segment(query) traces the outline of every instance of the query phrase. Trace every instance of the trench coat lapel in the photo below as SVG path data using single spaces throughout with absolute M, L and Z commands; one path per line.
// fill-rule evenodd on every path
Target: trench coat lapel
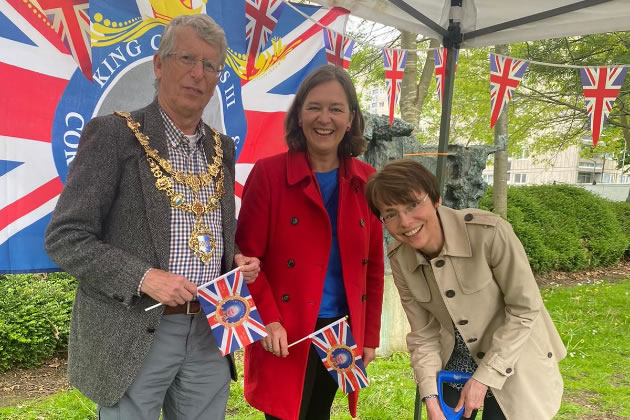
M 459 257 L 472 257 L 472 247 L 464 219 L 457 211 L 440 205 L 437 210 L 444 236 L 444 244 L 442 254 L 445 255 Z

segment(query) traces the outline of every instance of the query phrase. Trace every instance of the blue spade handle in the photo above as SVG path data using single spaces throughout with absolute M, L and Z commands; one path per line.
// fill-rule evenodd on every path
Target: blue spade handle
M 472 373 L 467 373 L 443 370 L 438 373 L 437 380 L 438 396 L 440 405 L 444 415 L 447 420 L 459 420 L 464 413 L 464 407 L 456 412 L 453 407 L 448 406 L 443 398 L 442 387 L 444 383 L 464 384 L 469 379 L 472 377 Z

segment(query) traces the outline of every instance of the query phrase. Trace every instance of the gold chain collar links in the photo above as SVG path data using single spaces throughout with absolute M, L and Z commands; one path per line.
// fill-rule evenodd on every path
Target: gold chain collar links
M 210 230 L 205 226 L 201 217 L 219 208 L 221 198 L 224 192 L 224 173 L 222 165 L 223 154 L 219 132 L 211 128 L 215 144 L 214 149 L 216 154 L 211 165 L 207 164 L 208 171 L 197 176 L 191 172 L 175 171 L 170 161 L 161 157 L 157 149 L 151 149 L 149 142 L 149 137 L 140 131 L 140 123 L 133 120 L 129 112 L 114 111 L 115 114 L 126 119 L 127 124 L 145 151 L 150 169 L 156 179 L 155 185 L 157 189 L 164 192 L 170 200 L 171 207 L 194 214 L 196 218 L 195 225 L 188 242 L 190 248 L 205 264 L 209 262 L 216 248 L 216 242 Z M 165 175 L 165 171 L 177 183 L 185 186 L 193 191 L 193 203 L 186 203 L 184 196 L 174 192 L 171 178 Z M 206 205 L 199 201 L 197 197 L 199 189 L 212 183 L 213 178 L 217 178 L 215 182 L 215 190 L 213 195 L 209 197 Z

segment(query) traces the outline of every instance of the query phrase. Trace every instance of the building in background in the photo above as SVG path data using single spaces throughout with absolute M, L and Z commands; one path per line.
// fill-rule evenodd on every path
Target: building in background
M 592 147 L 592 141 L 590 137 L 584 137 L 581 145 L 575 145 L 542 159 L 534 159 L 528 155 L 527 148 L 518 156 L 513 156 L 508 159 L 508 185 L 526 185 L 561 184 L 580 185 L 606 198 L 621 201 L 626 199 L 630 185 L 630 175 L 617 168 L 619 159 L 630 165 L 630 152 L 624 151 L 619 157 L 608 154 L 597 155 L 592 158 L 585 158 L 581 156 L 581 150 L 586 147 Z M 493 184 L 493 165 L 488 165 L 482 173 L 485 182 L 491 185 Z
M 367 87 L 359 87 L 362 109 L 364 111 L 377 115 L 389 115 L 388 100 L 387 91 L 385 87 L 375 86 L 371 86 Z M 394 116 L 400 119 L 400 114 L 397 106 L 396 108 Z

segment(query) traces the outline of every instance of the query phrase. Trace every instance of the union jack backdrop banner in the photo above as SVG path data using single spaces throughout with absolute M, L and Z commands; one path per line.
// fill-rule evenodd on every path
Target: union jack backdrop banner
M 434 50 L 435 64 L 434 72 L 435 72 L 436 86 L 438 97 L 441 104 L 442 102 L 444 89 L 446 68 L 446 62 L 448 54 L 448 49 L 441 47 Z M 455 59 L 457 64 L 459 54 L 459 50 L 456 50 L 456 54 Z M 455 72 L 457 68 L 455 65 Z
M 506 107 L 514 91 L 519 84 L 529 64 L 528 61 L 513 58 L 495 54 L 490 54 L 490 89 L 491 111 L 490 128 L 492 129 L 499 117 L 501 113 Z
M 400 93 L 403 74 L 407 56 L 407 51 L 392 49 L 383 49 L 382 53 L 383 53 L 386 86 L 388 95 L 389 121 L 391 126 L 394 117 L 395 107 L 398 101 Z
M 206 13 L 224 28 L 228 42 L 226 67 L 215 93 L 203 114 L 204 121 L 233 138 L 237 150 L 236 201 L 238 211 L 243 184 L 257 159 L 284 151 L 283 119 L 300 83 L 309 72 L 327 62 L 321 27 L 327 27 L 337 32 L 344 32 L 348 11 L 344 9 L 285 3 L 278 0 L 191 0 L 173 1 L 151 0 L 0 0 L 0 171 L 0 273 L 46 272 L 59 270 L 44 251 L 43 236 L 78 145 L 81 132 L 90 118 L 120 110 L 134 110 L 149 104 L 154 95 L 152 57 L 157 50 L 164 27 L 173 17 L 183 14 Z
M 368 386 L 369 382 L 365 368 L 363 363 L 362 356 L 353 338 L 350 327 L 346 319 L 344 318 L 313 334 L 312 338 L 312 342 L 325 367 L 336 382 L 341 390 L 346 393 L 352 392 Z
M 240 268 L 238 268 L 198 288 L 198 297 L 220 351 L 224 356 L 255 342 L 267 336 L 266 329 L 261 319 L 254 302 L 244 281 Z
M 89 5 L 88 1 L 77 0 L 70 2 L 62 0 L 37 0 L 43 12 L 68 51 L 70 52 L 86 78 L 91 81 L 92 73 L 90 39 L 90 19 L 88 13 Z
M 324 41 L 328 63 L 331 64 L 348 69 L 349 67 L 355 41 L 339 33 L 337 33 L 327 28 L 323 28 Z
M 592 134 L 593 144 L 596 147 L 604 125 L 616 99 L 620 89 L 624 81 L 628 71 L 628 67 L 616 67 L 586 67 L 580 69 L 581 77 L 588 115 Z

